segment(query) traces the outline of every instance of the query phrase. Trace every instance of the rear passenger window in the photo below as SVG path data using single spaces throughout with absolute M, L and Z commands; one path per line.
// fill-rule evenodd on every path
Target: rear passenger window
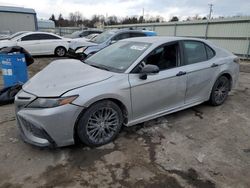
M 130 37 L 132 38 L 133 37 L 145 37 L 147 35 L 143 33 L 130 33 Z
M 51 40 L 56 39 L 61 39 L 58 37 L 53 35 L 45 34 L 39 34 L 39 36 L 40 38 L 38 39 L 43 40 L 50 40 L 53 39 Z
M 103 33 L 100 31 L 89 31 L 89 34 L 93 34 L 97 33 L 98 34 Z
M 187 65 L 196 63 L 200 62 L 208 60 L 207 59 L 207 54 L 205 46 L 202 42 L 194 41 L 184 41 L 183 44 L 184 48 L 185 60 L 185 64 Z
M 24 41 L 37 40 L 44 40 L 57 39 L 61 39 L 58 37 L 53 35 L 45 34 L 32 34 L 22 37 L 23 38 L 20 40 Z
M 113 40 L 117 41 L 128 38 L 130 37 L 129 33 L 124 33 L 120 34 L 114 37 Z
M 21 38 L 21 41 L 28 41 L 35 40 L 39 40 L 40 38 L 38 34 L 29 34 L 31 35 L 27 35 Z
M 207 58 L 208 60 L 214 57 L 215 55 L 215 53 L 209 46 L 205 45 L 206 50 L 207 54 Z

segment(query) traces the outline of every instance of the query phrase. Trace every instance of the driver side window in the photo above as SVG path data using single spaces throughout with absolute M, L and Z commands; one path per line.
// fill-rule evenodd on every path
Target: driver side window
M 149 54 L 142 62 L 139 66 L 137 66 L 133 72 L 139 73 L 143 66 L 149 64 L 158 66 L 160 71 L 165 70 L 176 67 L 178 66 L 180 59 L 179 47 L 178 43 L 173 43 L 175 44 L 170 44 L 158 47 Z

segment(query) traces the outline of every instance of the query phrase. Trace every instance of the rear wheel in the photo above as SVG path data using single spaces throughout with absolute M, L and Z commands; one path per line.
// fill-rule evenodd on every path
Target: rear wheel
M 55 50 L 55 55 L 59 57 L 64 57 L 66 54 L 66 49 L 63 47 L 57 47 Z
M 212 90 L 209 102 L 213 105 L 216 106 L 223 104 L 227 97 L 230 90 L 230 81 L 227 77 L 223 76 L 222 76 L 218 78 L 215 83 Z
M 80 118 L 80 119 L 77 126 L 77 133 L 81 141 L 85 144 L 91 146 L 99 146 L 108 143 L 114 139 L 118 134 L 120 131 L 122 125 L 123 119 L 122 112 L 118 105 L 111 101 L 102 101 L 94 104 L 88 108 Z

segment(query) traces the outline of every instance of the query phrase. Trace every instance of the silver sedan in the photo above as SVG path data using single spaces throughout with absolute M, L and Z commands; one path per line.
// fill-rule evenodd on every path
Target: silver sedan
M 114 140 L 123 126 L 130 126 L 196 105 L 209 101 L 213 106 L 221 105 L 226 99 L 230 90 L 235 86 L 239 73 L 238 58 L 231 53 L 218 47 L 206 40 L 186 38 L 168 37 L 143 37 L 127 39 L 118 42 L 104 49 L 88 58 L 83 62 L 76 60 L 58 60 L 53 62 L 27 82 L 15 97 L 17 124 L 23 139 L 27 142 L 39 146 L 64 146 L 74 144 L 77 138 L 85 144 L 91 146 L 99 146 Z

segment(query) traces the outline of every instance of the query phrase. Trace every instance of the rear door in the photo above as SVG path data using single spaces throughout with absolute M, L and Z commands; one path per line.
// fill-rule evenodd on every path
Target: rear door
M 182 65 L 185 69 L 187 74 L 187 87 L 185 99 L 185 103 L 188 104 L 199 102 L 207 100 L 210 94 L 210 91 L 214 83 L 214 79 L 218 74 L 219 70 L 219 66 L 214 59 L 215 54 L 214 50 L 204 43 L 200 41 L 188 40 L 181 42 L 184 56 L 184 60 Z
M 39 37 L 40 39 L 38 45 L 39 50 L 41 54 L 48 54 L 46 55 L 54 54 L 55 48 L 59 46 L 60 46 L 60 41 L 61 43 L 62 39 L 56 36 L 44 33 L 40 34 L 39 33 Z M 63 44 L 62 46 L 64 46 Z

